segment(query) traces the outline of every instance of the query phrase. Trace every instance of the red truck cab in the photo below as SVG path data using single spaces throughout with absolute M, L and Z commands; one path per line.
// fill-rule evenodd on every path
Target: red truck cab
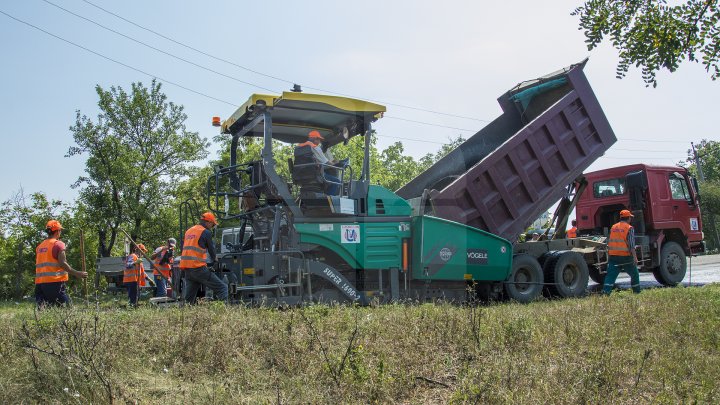
M 695 179 L 691 177 L 686 169 L 681 167 L 635 164 L 602 170 L 585 174 L 588 185 L 578 200 L 576 211 L 578 235 L 607 235 L 613 224 L 619 221 L 619 210 L 630 209 L 634 216 L 632 224 L 635 228 L 641 271 L 653 271 L 657 280 L 666 285 L 675 285 L 684 279 L 687 255 L 705 252 L 702 229 L 702 223 Z

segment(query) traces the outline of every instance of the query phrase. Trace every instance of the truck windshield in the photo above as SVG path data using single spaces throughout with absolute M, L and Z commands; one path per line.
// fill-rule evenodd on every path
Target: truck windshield
M 597 198 L 609 197 L 624 194 L 625 190 L 625 183 L 624 178 L 616 178 L 618 179 L 613 179 L 594 182 L 593 185 L 593 189 L 594 197 Z

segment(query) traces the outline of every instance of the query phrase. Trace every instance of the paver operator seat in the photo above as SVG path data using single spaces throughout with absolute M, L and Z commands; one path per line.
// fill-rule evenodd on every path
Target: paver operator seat
M 303 146 L 294 148 L 294 160 L 290 169 L 293 183 L 299 187 L 301 195 L 308 193 L 324 193 L 327 187 L 326 180 L 324 176 L 324 167 L 315 160 L 311 146 Z

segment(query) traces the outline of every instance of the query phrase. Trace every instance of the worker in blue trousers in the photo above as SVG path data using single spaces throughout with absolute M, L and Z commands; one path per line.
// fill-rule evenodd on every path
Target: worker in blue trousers
M 621 271 L 628 273 L 631 279 L 631 288 L 634 293 L 640 293 L 640 284 L 637 258 L 635 254 L 635 238 L 634 229 L 630 223 L 631 219 L 634 217 L 629 210 L 620 210 L 620 221 L 612 226 L 610 233 L 608 244 L 608 260 L 607 273 L 604 279 L 603 294 L 609 295 L 613 287 L 618 276 Z

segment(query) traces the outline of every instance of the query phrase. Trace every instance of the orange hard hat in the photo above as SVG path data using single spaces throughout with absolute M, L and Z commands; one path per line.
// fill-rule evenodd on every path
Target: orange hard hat
M 59 221 L 55 220 L 49 220 L 46 225 L 46 229 L 51 230 L 49 231 L 54 232 L 63 229 Z
M 213 224 L 218 225 L 218 223 L 213 213 L 209 212 L 205 212 L 200 216 L 200 220 L 201 220 L 213 223 Z
M 620 217 L 623 218 L 627 218 L 634 217 L 630 211 L 628 210 L 621 210 L 620 213 Z
M 141 250 L 143 252 L 147 252 L 147 248 L 142 244 L 137 244 L 137 248 Z
M 317 138 L 323 140 L 324 140 L 324 138 L 320 133 L 320 132 L 316 130 L 309 131 L 308 138 L 312 139 L 313 138 Z

